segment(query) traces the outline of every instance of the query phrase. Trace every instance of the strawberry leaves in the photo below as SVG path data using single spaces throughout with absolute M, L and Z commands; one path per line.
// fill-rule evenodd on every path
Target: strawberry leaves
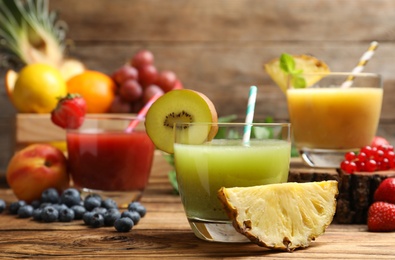
M 299 69 L 298 71 L 296 68 L 296 64 L 294 59 L 291 54 L 283 53 L 280 57 L 280 68 L 287 74 L 291 76 L 292 80 L 292 84 L 294 88 L 305 88 L 306 86 L 306 80 L 302 77 L 303 70 Z
M 84 99 L 78 94 L 70 94 L 70 93 L 63 97 L 60 98 L 56 107 L 51 113 L 51 121 L 56 125 L 64 129 L 76 129 L 80 127 L 84 121 L 84 119 L 86 112 L 86 103 Z

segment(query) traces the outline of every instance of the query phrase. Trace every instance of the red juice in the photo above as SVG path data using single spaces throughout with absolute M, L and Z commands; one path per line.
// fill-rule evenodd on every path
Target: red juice
M 118 191 L 143 190 L 147 184 L 152 164 L 155 147 L 151 140 L 145 132 L 136 130 L 131 133 L 127 133 L 123 131 L 117 132 L 101 132 L 99 133 L 71 131 L 67 133 L 67 145 L 70 171 L 74 183 L 77 187 L 109 191 Z

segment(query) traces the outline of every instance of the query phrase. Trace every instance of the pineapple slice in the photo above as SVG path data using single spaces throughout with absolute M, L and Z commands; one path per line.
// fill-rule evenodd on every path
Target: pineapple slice
M 85 68 L 81 61 L 74 60 L 73 64 L 76 68 L 70 68 L 70 64 L 65 57 L 66 40 L 65 39 L 67 26 L 64 21 L 59 20 L 57 15 L 54 11 L 49 11 L 49 5 L 48 0 L 0 0 L 0 52 L 7 58 L 1 62 L 7 66 L 13 65 L 19 68 L 23 66 L 35 63 L 43 63 L 51 65 L 67 73 L 63 76 L 68 79 L 70 71 L 80 71 Z M 67 69 L 64 69 L 65 63 L 67 63 Z M 75 76 L 75 72 L 71 73 Z M 8 62 L 8 64 L 3 63 Z
M 309 246 L 311 241 L 325 232 L 326 227 L 332 222 L 336 209 L 336 196 L 338 193 L 337 181 L 323 181 L 321 182 L 297 183 L 290 183 L 274 184 L 250 187 L 221 188 L 218 192 L 218 196 L 223 205 L 228 215 L 231 219 L 236 230 L 247 237 L 253 242 L 261 246 L 273 249 L 287 251 L 292 251 L 298 248 L 304 248 Z
M 292 55 L 293 59 L 295 63 L 295 70 L 299 70 L 303 73 L 329 73 L 330 71 L 328 65 L 322 61 L 312 56 L 308 55 Z M 281 89 L 285 94 L 287 87 L 288 73 L 283 70 L 280 65 L 280 58 L 276 58 L 264 64 L 264 68 L 271 78 Z M 316 77 L 309 77 L 308 82 L 306 82 L 306 86 L 311 86 L 322 78 L 320 75 Z

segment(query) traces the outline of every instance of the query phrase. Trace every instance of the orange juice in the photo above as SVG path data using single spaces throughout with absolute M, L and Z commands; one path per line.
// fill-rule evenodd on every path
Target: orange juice
M 289 114 L 292 126 L 294 140 L 298 148 L 327 149 L 335 149 L 337 150 L 362 147 L 371 143 L 372 140 L 376 133 L 380 116 L 383 93 L 383 88 L 371 88 L 353 87 L 351 88 L 313 88 L 291 89 L 287 89 L 287 97 Z

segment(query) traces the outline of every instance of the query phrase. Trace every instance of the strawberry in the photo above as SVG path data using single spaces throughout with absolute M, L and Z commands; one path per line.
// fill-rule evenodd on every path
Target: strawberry
M 67 129 L 75 129 L 82 125 L 86 112 L 86 103 L 84 99 L 78 94 L 68 94 L 64 97 L 60 98 L 56 107 L 51 113 L 51 119 L 53 123 L 62 128 Z
M 390 143 L 384 138 L 380 136 L 375 136 L 370 146 L 373 147 L 378 147 L 382 145 L 390 145 Z
M 376 190 L 374 194 L 374 201 L 382 201 L 395 204 L 395 178 L 387 178 L 381 182 L 379 186 Z
M 369 207 L 367 223 L 369 232 L 370 231 L 395 231 L 395 204 L 384 202 L 378 201 L 380 202 L 375 202 Z

